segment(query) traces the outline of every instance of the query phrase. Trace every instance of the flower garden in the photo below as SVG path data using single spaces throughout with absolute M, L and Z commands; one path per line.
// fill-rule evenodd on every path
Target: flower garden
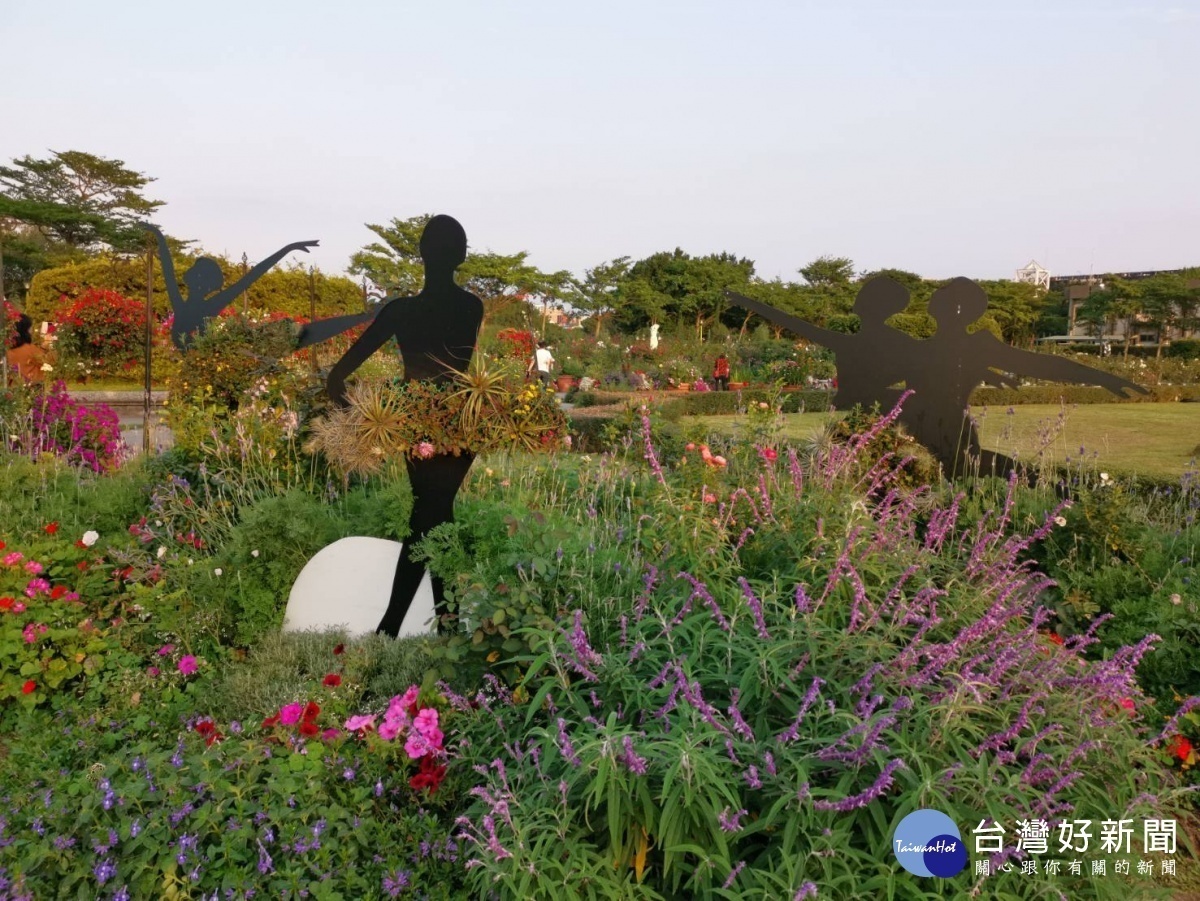
M 644 394 L 611 397 L 643 351 L 576 336 L 558 353 L 596 381 L 590 402 L 611 408 L 597 425 L 585 391 L 570 424 L 546 393 L 498 364 L 441 390 L 440 416 L 416 417 L 420 389 L 391 390 L 394 363 L 365 369 L 349 412 L 326 411 L 306 359 L 251 367 L 237 353 L 171 376 L 175 449 L 147 459 L 124 459 L 114 417 L 76 402 L 61 388 L 9 390 L 0 406 L 5 445 L 0 473 L 0 898 L 149 898 L 1123 898 L 1180 894 L 1200 884 L 1193 853 L 1195 742 L 1200 743 L 1197 552 L 1200 487 L 1192 470 L 1173 483 L 1112 476 L 1080 465 L 1039 486 L 985 479 L 946 485 L 886 413 L 856 415 L 809 443 L 782 438 L 782 411 L 818 396 L 772 389 L 727 395 L 736 434 L 713 434 Z M 479 451 L 456 516 L 423 544 L 427 566 L 444 580 L 459 628 L 446 638 L 357 638 L 338 633 L 279 633 L 289 588 L 307 559 L 332 541 L 355 534 L 403 540 L 410 506 L 403 456 Z M 951 879 L 920 878 L 902 870 L 890 848 L 898 821 L 921 807 L 948 814 L 973 852 L 968 867 Z M 823 355 L 764 338 L 733 354 L 734 375 L 801 386 L 834 375 Z M 666 345 L 647 378 L 662 385 L 704 379 L 703 356 Z M 234 316 L 203 339 L 217 347 L 268 340 Z M 529 343 L 515 329 L 484 344 L 495 360 L 524 360 Z M 1177 845 L 1167 850 L 1141 830 L 1146 821 L 1177 823 Z M 1092 845 L 1060 847 L 1064 823 L 1090 822 Z M 1104 824 L 1134 823 L 1129 843 L 1101 852 Z M 975 853 L 977 835 L 1005 830 L 998 850 Z M 1029 824 L 1050 829 L 1049 851 L 1038 852 Z

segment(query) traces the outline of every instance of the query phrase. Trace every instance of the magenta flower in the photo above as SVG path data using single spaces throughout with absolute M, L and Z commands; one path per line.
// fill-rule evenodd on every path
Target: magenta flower
M 191 655 L 186 655 L 179 660 L 178 669 L 183 675 L 188 676 L 196 672 L 198 668 L 197 662 L 195 657 Z
M 423 459 L 428 459 L 435 455 L 435 447 L 430 441 L 422 441 L 417 444 L 415 449 L 417 456 Z
M 159 648 L 157 652 L 158 656 L 166 656 L 172 653 L 175 648 L 174 644 L 167 644 L 160 648 Z
M 438 712 L 433 709 L 427 708 L 418 712 L 413 724 L 414 730 L 436 748 L 440 749 L 444 736 L 439 727 Z
M 4 565 L 9 566 L 17 565 L 23 558 L 23 553 L 14 551 L 6 555 L 3 559 Z
M 151 677 L 157 677 L 160 673 L 159 667 L 154 666 L 150 666 L 147 670 L 147 674 Z
M 38 562 L 33 560 L 28 560 L 24 567 L 25 571 L 32 575 L 40 575 L 44 570 L 43 565 Z
M 356 715 L 349 718 L 344 725 L 346 730 L 350 732 L 357 732 L 372 728 L 376 719 L 375 715 Z
M 42 578 L 38 577 L 30 580 L 24 592 L 28 597 L 32 598 L 41 593 L 48 593 L 50 590 L 50 583 Z
M 304 706 L 298 702 L 283 706 L 280 710 L 280 722 L 285 725 L 293 725 L 299 721 L 303 712 Z

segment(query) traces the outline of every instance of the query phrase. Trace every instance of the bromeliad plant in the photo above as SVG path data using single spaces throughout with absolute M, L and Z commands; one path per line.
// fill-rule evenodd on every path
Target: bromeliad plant
M 487 369 L 477 365 L 446 383 L 416 381 L 393 384 L 359 382 L 348 391 L 348 406 L 332 410 L 312 424 L 313 436 L 306 449 L 322 453 L 343 473 L 371 474 L 381 471 L 386 461 L 407 456 L 424 460 L 442 454 L 480 453 L 500 449 L 547 453 L 570 445 L 566 421 L 550 390 L 535 382 L 525 382 L 518 369 Z

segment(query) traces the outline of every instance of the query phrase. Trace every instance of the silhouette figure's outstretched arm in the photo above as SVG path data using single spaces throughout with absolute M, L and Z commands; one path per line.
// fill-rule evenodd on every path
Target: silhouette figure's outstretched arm
M 354 372 L 375 352 L 383 346 L 389 338 L 396 337 L 398 333 L 400 309 L 397 305 L 398 301 L 394 300 L 384 305 L 366 331 L 347 351 L 331 370 L 327 380 L 327 393 L 332 402 L 340 406 L 346 406 L 345 380 Z
M 1034 378 L 1056 381 L 1099 385 L 1117 395 L 1127 391 L 1145 394 L 1148 390 L 1117 376 L 1064 358 L 1018 349 L 1007 344 L 990 334 L 985 360 L 990 368 Z
M 150 232 L 156 237 L 165 287 L 175 316 L 179 319 L 184 301 L 179 291 L 172 257 L 164 234 L 155 226 L 149 223 L 142 223 L 141 227 Z
M 204 301 L 206 315 L 213 318 L 232 303 L 237 296 L 241 294 L 292 251 L 301 250 L 308 253 L 308 248 L 317 246 L 319 242 L 315 240 L 292 243 L 284 247 L 257 264 L 247 273 L 231 285 L 215 293 Z
M 727 290 L 725 294 L 727 299 L 734 304 L 757 314 L 771 322 L 808 340 L 834 350 L 844 345 L 849 336 L 842 333 L 822 328 L 761 302 Z
M 373 310 L 365 313 L 344 315 L 320 320 L 316 320 L 301 327 L 298 343 L 298 349 L 302 349 L 329 339 L 361 324 L 371 321 L 379 311 Z

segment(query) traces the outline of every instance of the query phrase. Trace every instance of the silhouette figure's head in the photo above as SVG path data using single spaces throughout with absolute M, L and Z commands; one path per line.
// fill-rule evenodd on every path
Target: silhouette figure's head
M 203 298 L 221 289 L 224 282 L 224 276 L 217 262 L 211 258 L 201 257 L 184 274 L 182 279 L 188 290 L 189 297 Z
M 447 215 L 437 215 L 432 217 L 424 229 L 419 242 L 419 251 L 427 270 L 452 271 L 464 262 L 467 250 L 467 240 L 465 231 L 458 221 Z
M 906 309 L 909 303 L 909 295 L 907 289 L 899 282 L 889 276 L 878 276 L 866 282 L 857 295 L 853 307 L 853 312 L 859 316 L 862 323 L 881 324 L 888 318 Z
M 928 311 L 937 324 L 939 330 L 964 331 L 984 314 L 988 305 L 987 295 L 979 285 L 964 277 L 959 277 L 952 280 L 946 285 L 934 292 L 929 302 Z

